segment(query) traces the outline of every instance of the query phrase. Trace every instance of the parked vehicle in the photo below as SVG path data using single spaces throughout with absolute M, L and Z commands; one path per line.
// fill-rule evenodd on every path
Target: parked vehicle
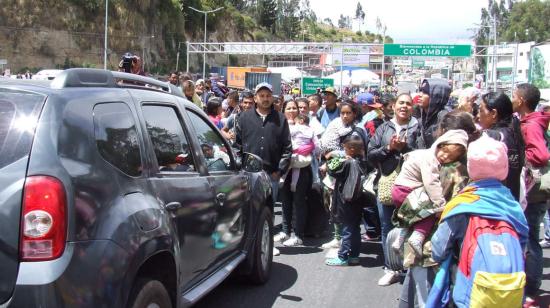
M 142 76 L 94 69 L 69 69 L 57 76 L 53 82 L 11 80 L 0 83 L 0 307 L 184 307 L 193 304 L 235 270 L 252 282 L 260 284 L 269 280 L 272 260 L 272 203 L 269 177 L 262 171 L 261 158 L 245 153 L 241 163 L 225 140 L 200 109 L 184 99 L 180 90 L 172 85 Z
M 63 70 L 57 69 L 46 69 L 48 70 L 43 70 L 39 71 L 34 75 L 32 77 L 33 80 L 52 80 L 62 72 L 63 72 Z

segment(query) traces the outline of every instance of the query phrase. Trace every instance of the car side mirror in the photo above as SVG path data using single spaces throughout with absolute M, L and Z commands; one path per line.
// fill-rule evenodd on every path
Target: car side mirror
M 259 172 L 263 170 L 263 167 L 264 163 L 262 158 L 254 154 L 245 152 L 242 156 L 241 161 L 241 163 L 242 169 L 248 172 Z

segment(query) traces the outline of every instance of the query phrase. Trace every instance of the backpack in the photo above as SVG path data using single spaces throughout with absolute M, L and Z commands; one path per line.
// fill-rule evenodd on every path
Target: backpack
M 469 223 L 465 234 L 459 259 L 456 277 L 453 292 L 453 299 L 458 307 L 487 308 L 502 307 L 505 302 L 507 307 L 521 307 L 523 298 L 523 289 L 525 285 L 526 275 L 524 271 L 524 257 L 517 233 L 511 225 L 504 221 L 487 219 L 472 215 L 469 219 Z

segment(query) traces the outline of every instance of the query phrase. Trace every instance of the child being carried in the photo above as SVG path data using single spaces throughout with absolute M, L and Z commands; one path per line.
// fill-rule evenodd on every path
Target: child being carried
M 425 239 L 435 224 L 436 220 L 434 213 L 441 211 L 446 203 L 440 178 L 441 165 L 457 162 L 466 152 L 468 141 L 468 134 L 462 130 L 449 130 L 435 141 L 431 148 L 413 151 L 404 155 L 405 161 L 392 189 L 392 197 L 394 204 L 399 210 L 395 213 L 399 219 L 394 219 L 402 229 L 400 235 L 392 244 L 393 249 L 400 250 L 411 227 L 413 231 L 406 242 L 410 247 L 416 256 L 421 256 Z M 413 221 L 408 221 L 408 218 L 417 218 Z M 420 214 L 421 220 L 417 219 Z

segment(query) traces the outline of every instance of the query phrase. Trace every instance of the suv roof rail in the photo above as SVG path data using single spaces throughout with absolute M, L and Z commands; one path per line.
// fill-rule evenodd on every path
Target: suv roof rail
M 152 78 L 139 75 L 121 72 L 109 71 L 100 69 L 80 68 L 73 68 L 62 71 L 52 82 L 50 88 L 57 89 L 79 87 L 111 87 L 134 88 L 146 90 L 157 91 L 183 97 L 182 91 L 177 87 L 169 83 L 163 82 Z

